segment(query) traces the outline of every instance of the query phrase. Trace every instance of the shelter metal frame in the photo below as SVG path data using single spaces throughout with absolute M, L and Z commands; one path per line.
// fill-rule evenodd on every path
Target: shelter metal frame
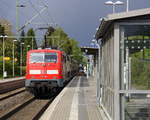
M 150 25 L 150 21 L 148 20 L 141 20 L 137 22 L 135 19 L 135 21 L 131 21 L 128 23 L 124 21 L 122 22 L 117 22 L 112 25 L 110 29 L 112 29 L 107 32 L 107 35 L 104 36 L 101 49 L 101 57 L 100 62 L 99 60 L 101 70 L 99 74 L 100 74 L 100 88 L 102 87 L 101 99 L 100 104 L 108 117 L 108 119 L 113 120 L 125 120 L 124 110 L 125 106 L 125 100 L 124 95 L 129 93 L 134 94 L 132 93 L 143 94 L 150 94 L 150 90 L 134 90 L 126 89 L 128 90 L 122 89 L 123 83 L 123 78 L 120 76 L 123 76 L 123 64 L 121 60 L 122 59 L 124 59 L 123 53 L 120 52 L 124 52 L 124 28 L 121 26 L 126 25 Z M 118 114 L 119 112 L 119 116 Z

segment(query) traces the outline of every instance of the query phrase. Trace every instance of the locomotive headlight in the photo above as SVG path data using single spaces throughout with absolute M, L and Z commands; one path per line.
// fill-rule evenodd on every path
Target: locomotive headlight
M 41 74 L 41 70 L 30 70 L 29 73 L 32 74 Z
M 58 70 L 47 70 L 47 74 L 58 74 Z

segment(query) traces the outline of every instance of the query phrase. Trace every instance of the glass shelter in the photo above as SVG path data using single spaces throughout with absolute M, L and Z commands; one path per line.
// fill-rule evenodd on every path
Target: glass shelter
M 100 96 L 99 103 L 103 109 L 108 119 L 113 120 L 150 120 L 150 9 L 149 9 L 144 9 L 127 12 L 108 15 L 107 18 L 103 19 L 96 34 L 96 39 L 99 40 L 101 39 L 100 58 L 100 68 L 99 77 L 100 75 L 99 83 L 100 83 L 98 88 Z

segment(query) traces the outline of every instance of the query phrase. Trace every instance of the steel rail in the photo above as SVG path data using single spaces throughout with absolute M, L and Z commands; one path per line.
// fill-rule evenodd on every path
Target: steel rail
M 17 95 L 26 91 L 24 87 L 24 89 L 17 90 L 19 91 L 14 90 L 14 93 L 12 90 L 10 94 L 9 93 L 5 93 L 9 95 L 4 95 L 6 94 L 2 95 L 2 98 L 0 94 L 0 103 L 3 99 L 4 100 Z
M 13 80 L 4 82 L 6 81 L 2 82 L 0 82 L 0 94 L 1 94 L 14 90 L 19 88 L 24 87 L 25 79 L 21 79 L 17 80 Z
M 30 98 L 23 103 L 14 108 L 8 112 L 4 114 L 4 115 L 0 117 L 1 120 L 5 120 L 9 118 L 16 113 L 22 109 L 26 106 L 34 101 L 35 99 L 36 98 L 32 97 Z

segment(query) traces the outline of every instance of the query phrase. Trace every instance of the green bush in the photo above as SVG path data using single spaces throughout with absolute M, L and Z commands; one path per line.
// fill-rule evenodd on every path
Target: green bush
M 132 55 L 131 69 L 132 73 L 131 71 L 132 84 L 137 87 L 139 88 L 146 89 L 150 89 L 150 80 L 149 82 L 150 74 L 150 62 L 147 61 L 141 58 L 141 52 L 138 52 L 133 54 Z M 150 53 L 146 53 L 147 55 Z M 149 57 L 148 55 L 147 57 Z
M 9 77 L 7 78 L 12 77 L 13 73 L 13 65 L 11 60 L 7 61 L 5 61 L 5 70 L 7 73 L 7 77 Z M 18 64 L 16 62 L 14 66 L 15 66 L 15 76 L 20 76 L 20 66 L 16 65 Z M 0 61 L 0 75 L 1 79 L 3 75 L 3 63 L 4 62 Z M 23 67 L 23 75 L 25 75 L 25 70 Z

